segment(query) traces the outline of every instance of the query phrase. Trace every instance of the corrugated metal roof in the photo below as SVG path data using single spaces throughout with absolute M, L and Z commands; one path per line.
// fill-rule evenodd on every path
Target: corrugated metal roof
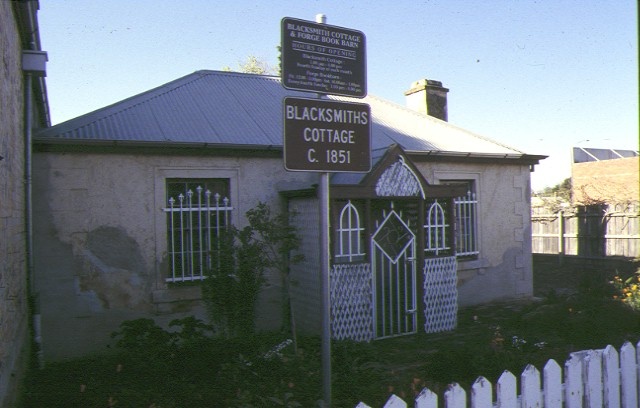
M 38 132 L 34 136 L 35 142 L 104 142 L 121 141 L 187 145 L 200 144 L 227 146 L 283 147 L 283 100 L 285 96 L 308 97 L 313 94 L 293 91 L 283 88 L 278 77 L 206 70 L 199 71 L 122 101 Z M 409 152 L 459 152 L 502 155 L 523 155 L 520 151 L 472 133 L 451 124 L 370 95 L 363 99 L 354 99 L 342 97 L 329 97 L 334 99 L 367 103 L 372 107 L 372 149 L 380 149 L 396 143 Z

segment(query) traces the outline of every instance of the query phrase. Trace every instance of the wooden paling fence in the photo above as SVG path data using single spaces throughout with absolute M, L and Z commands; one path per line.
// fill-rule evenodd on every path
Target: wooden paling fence
M 620 348 L 620 353 L 612 346 L 597 350 L 589 350 L 573 353 L 565 363 L 564 370 L 552 359 L 547 362 L 541 374 L 536 367 L 530 365 L 525 368 L 520 377 L 520 395 L 518 395 L 518 380 L 511 372 L 505 371 L 496 382 L 495 391 L 490 381 L 480 376 L 473 384 L 469 393 L 456 383 L 450 385 L 444 394 L 443 404 L 439 404 L 438 396 L 426 388 L 416 397 L 413 407 L 418 408 L 436 408 L 444 406 L 446 408 L 523 408 L 546 407 L 586 408 L 605 407 L 638 408 L 639 394 L 638 375 L 640 356 L 640 342 L 635 346 L 628 341 Z M 383 408 L 400 408 L 410 406 L 399 397 L 392 395 Z M 355 408 L 371 408 L 364 403 L 360 402 Z
M 597 205 L 577 207 L 553 213 L 549 213 L 545 208 L 532 207 L 531 223 L 532 227 L 532 252 L 540 254 L 557 254 L 561 256 L 567 255 L 590 258 L 603 258 L 613 256 L 625 257 L 629 258 L 640 257 L 640 205 L 636 203 L 627 205 Z

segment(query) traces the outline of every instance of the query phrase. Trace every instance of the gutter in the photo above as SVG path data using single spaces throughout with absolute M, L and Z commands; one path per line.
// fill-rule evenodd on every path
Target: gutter
M 483 153 L 465 152 L 443 151 L 405 151 L 414 161 L 439 161 L 462 162 L 484 162 L 503 163 L 508 162 L 526 164 L 532 166 L 538 164 L 542 160 L 548 157 L 544 155 L 533 155 L 522 153 Z

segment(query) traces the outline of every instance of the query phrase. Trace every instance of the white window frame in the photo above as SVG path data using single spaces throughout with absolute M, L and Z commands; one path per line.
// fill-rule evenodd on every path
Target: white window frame
M 437 257 L 441 251 L 446 251 L 450 249 L 447 242 L 448 240 L 447 231 L 450 226 L 446 221 L 446 215 L 444 209 L 436 198 L 426 211 L 425 218 L 426 218 L 424 227 L 425 233 L 425 252 L 435 254 Z
M 366 255 L 362 239 L 364 228 L 361 224 L 361 218 L 357 207 L 349 200 L 343 207 L 338 218 L 338 225 L 336 230 L 337 234 L 335 260 L 337 262 L 355 262 L 364 260 Z

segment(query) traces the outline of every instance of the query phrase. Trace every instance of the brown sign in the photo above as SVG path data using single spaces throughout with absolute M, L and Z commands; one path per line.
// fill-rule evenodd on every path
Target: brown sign
M 367 95 L 366 82 L 366 66 L 365 35 L 360 31 L 302 20 L 290 18 L 282 18 L 281 56 L 282 68 L 281 80 L 284 88 L 320 93 L 342 95 L 363 98 Z
M 313 99 L 286 97 L 284 101 L 284 160 L 286 169 L 294 171 L 343 172 L 369 172 L 371 168 L 370 105 L 360 103 L 351 103 L 322 99 Z

